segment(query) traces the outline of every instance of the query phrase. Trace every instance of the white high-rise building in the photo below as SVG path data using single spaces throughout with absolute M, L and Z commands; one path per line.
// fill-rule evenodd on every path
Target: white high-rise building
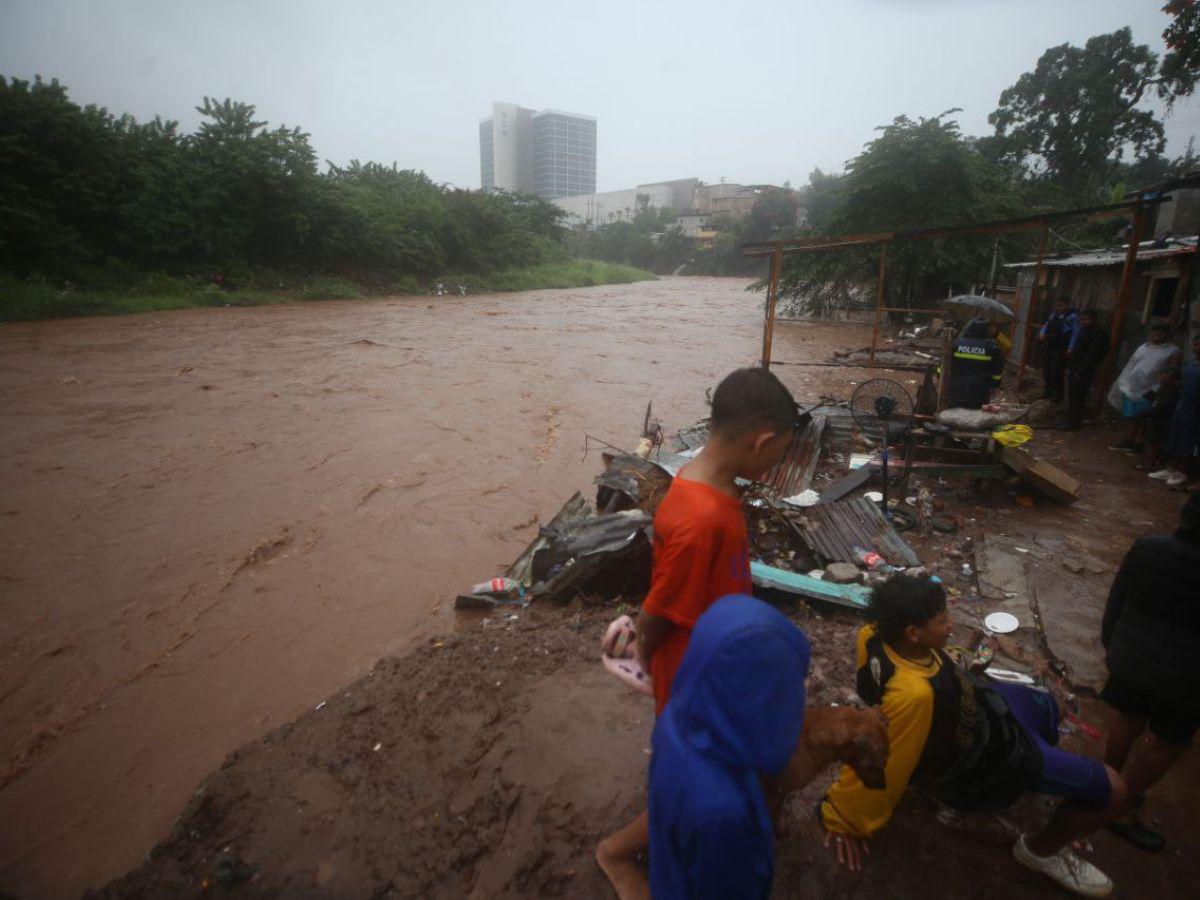
M 547 199 L 594 193 L 596 181 L 596 120 L 592 117 L 551 110 L 538 112 L 509 103 L 493 103 L 493 115 L 480 121 L 481 186 L 485 189 L 498 189 L 536 194 Z

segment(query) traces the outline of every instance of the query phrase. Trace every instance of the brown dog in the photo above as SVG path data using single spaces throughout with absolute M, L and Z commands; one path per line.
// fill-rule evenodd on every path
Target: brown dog
M 840 761 L 851 766 L 866 787 L 878 789 L 885 787 L 885 768 L 888 758 L 889 746 L 886 720 L 878 708 L 832 707 L 809 707 L 805 712 L 805 717 L 798 745 L 787 766 L 780 775 L 766 782 L 772 813 L 777 812 L 788 796 L 802 789 L 835 762 Z

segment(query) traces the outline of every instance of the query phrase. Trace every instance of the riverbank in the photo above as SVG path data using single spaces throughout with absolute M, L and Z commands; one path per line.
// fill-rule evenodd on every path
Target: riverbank
M 317 277 L 285 287 L 255 287 L 227 289 L 212 282 L 201 285 L 159 274 L 150 274 L 125 289 L 89 289 L 51 284 L 45 281 L 22 281 L 0 277 L 0 322 L 101 315 L 118 315 L 206 307 L 252 307 L 306 301 L 341 300 L 375 297 L 429 294 L 439 281 L 453 294 L 461 283 L 469 294 L 512 292 L 622 284 L 658 279 L 654 273 L 619 264 L 587 259 L 571 259 L 485 274 L 449 274 L 421 286 L 415 278 L 395 283 L 366 285 L 345 278 Z M 279 279 L 263 277 L 254 280 L 268 284 Z
M 653 720 L 651 700 L 622 687 L 598 665 L 599 638 L 620 606 L 576 600 L 562 607 L 547 603 L 458 618 L 451 631 L 427 639 L 406 654 L 381 660 L 370 672 L 260 739 L 232 752 L 200 785 L 165 837 L 136 869 L 89 895 L 92 900 L 210 896 L 214 890 L 231 890 L 241 897 L 604 897 L 612 895 L 592 857 L 596 842 L 641 810 Z M 935 888 L 944 896 L 994 900 L 1014 896 L 1053 900 L 1062 892 L 1013 862 L 1009 847 L 1017 835 L 1041 827 L 1055 800 L 1031 794 L 1000 815 L 955 815 L 915 789 L 906 795 L 890 824 L 875 837 L 862 873 L 846 873 L 821 846 L 822 834 L 811 811 L 834 777 L 831 769 L 791 799 L 777 835 L 775 897 L 916 898 Z M 1095 535 L 1086 523 L 1093 513 L 1120 508 L 1148 518 L 1127 525 L 1166 528 L 1181 500 L 1165 490 L 1149 491 L 1121 453 L 1090 454 L 1089 445 L 1114 433 L 1110 428 L 1071 435 L 1065 442 L 1049 432 L 1037 451 L 1075 462 L 1090 484 L 1081 512 L 1043 503 L 1030 510 L 1005 503 L 984 505 L 967 478 L 944 486 L 940 495 L 965 526 L 958 539 L 982 545 L 986 535 L 1005 534 L 1056 571 L 1063 561 L 1037 548 L 1086 541 L 1092 562 L 1110 572 L 1120 559 L 1129 534 Z M 1191 753 L 1151 792 L 1146 811 L 1168 835 L 1168 852 L 1148 856 L 1102 830 L 1091 837 L 1083 854 L 1114 877 L 1120 897 L 1189 898 L 1200 872 L 1200 836 L 1194 820 L 1200 758 Z M 814 651 L 808 689 L 810 704 L 846 703 L 854 691 L 853 658 L 859 613 L 784 599 L 780 608 L 808 634 Z M 1062 736 L 1064 748 L 1097 758 L 1102 754 L 1107 709 L 1094 699 L 1082 699 L 1077 720 L 1087 725 Z M 909 534 L 923 561 L 954 583 L 957 561 L 937 561 L 944 536 L 924 540 Z M 1006 646 L 1011 654 L 1037 653 L 1038 637 L 1028 633 Z M 951 644 L 966 645 L 973 630 L 956 616 Z M 1098 610 L 1104 591 L 1091 591 L 1080 601 Z

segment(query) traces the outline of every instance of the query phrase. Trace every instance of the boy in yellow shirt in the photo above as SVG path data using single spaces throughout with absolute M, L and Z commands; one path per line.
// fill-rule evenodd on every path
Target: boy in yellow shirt
M 966 811 L 993 811 L 1009 806 L 1027 789 L 1065 797 L 1044 829 L 1034 836 L 1021 835 L 1012 852 L 1022 864 L 1085 896 L 1105 896 L 1112 891 L 1112 881 L 1099 869 L 1074 855 L 1069 845 L 1112 819 L 1125 809 L 1127 792 L 1119 773 L 1099 762 L 1058 749 L 1058 708 L 1051 695 L 1037 689 L 991 681 L 960 668 L 941 652 L 951 631 L 943 586 L 926 578 L 895 576 L 875 590 L 870 609 L 874 622 L 859 631 L 857 653 L 857 689 L 864 702 L 880 706 L 889 723 L 890 750 L 884 790 L 867 789 L 847 765 L 819 807 L 828 846 L 835 847 L 839 861 L 857 871 L 869 838 L 887 823 L 909 784 L 917 784 L 945 803 Z

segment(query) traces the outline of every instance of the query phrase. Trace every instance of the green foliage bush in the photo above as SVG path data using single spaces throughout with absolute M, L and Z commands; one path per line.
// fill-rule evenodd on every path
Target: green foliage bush
M 225 293 L 294 291 L 304 300 L 361 296 L 360 284 L 385 292 L 389 284 L 410 292 L 442 271 L 456 271 L 476 279 L 490 272 L 563 260 L 567 255 L 561 210 L 537 197 L 456 189 L 434 183 L 422 173 L 355 161 L 320 174 L 308 134 L 298 128 L 268 127 L 248 104 L 204 98 L 199 129 L 181 134 L 176 122 L 159 119 L 147 122 L 72 103 L 58 81 L 0 79 L 0 271 L 16 279 L 22 315 L 39 308 L 54 314 L 80 306 L 72 291 L 125 291 L 143 297 L 209 299 L 203 285 L 220 283 Z M 23 285 L 31 275 L 46 279 L 45 288 Z

